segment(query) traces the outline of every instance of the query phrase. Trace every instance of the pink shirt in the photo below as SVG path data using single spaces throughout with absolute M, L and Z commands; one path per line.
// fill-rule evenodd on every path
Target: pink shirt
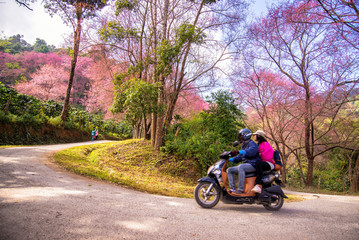
M 271 146 L 268 142 L 263 142 L 259 145 L 258 150 L 259 154 L 262 161 L 266 161 L 271 163 L 274 164 L 275 164 L 273 156 L 274 152 L 273 148 Z

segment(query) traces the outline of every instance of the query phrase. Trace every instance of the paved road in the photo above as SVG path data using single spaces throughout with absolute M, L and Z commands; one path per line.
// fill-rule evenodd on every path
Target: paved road
M 279 212 L 266 211 L 262 205 L 226 205 L 221 203 L 212 209 L 203 209 L 197 205 L 193 199 L 184 199 L 147 194 L 68 173 L 47 160 L 48 155 L 53 151 L 70 147 L 77 144 L 59 145 L 43 146 L 0 149 L 0 239 L 104 239 L 225 239 L 323 239 L 327 240 L 334 239 L 359 240 L 359 197 L 354 197 L 319 195 L 308 195 L 309 199 L 305 201 L 285 204 Z

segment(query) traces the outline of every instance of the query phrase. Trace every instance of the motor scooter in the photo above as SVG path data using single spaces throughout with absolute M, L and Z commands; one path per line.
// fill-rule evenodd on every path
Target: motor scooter
M 220 160 L 213 164 L 207 171 L 207 176 L 200 179 L 199 180 L 194 192 L 196 202 L 203 208 L 213 208 L 221 199 L 223 203 L 232 204 L 259 204 L 264 206 L 267 210 L 278 211 L 283 206 L 284 198 L 287 198 L 282 189 L 283 184 L 279 178 L 280 174 L 279 170 L 275 170 L 264 172 L 262 180 L 263 181 L 262 190 L 260 194 L 251 191 L 255 185 L 256 173 L 246 173 L 245 180 L 245 185 L 244 192 L 240 194 L 228 191 L 227 181 L 228 177 L 226 171 L 226 167 L 230 157 L 234 157 L 236 154 L 231 151 L 224 151 L 220 156 Z M 233 146 L 237 146 L 239 142 L 234 142 Z

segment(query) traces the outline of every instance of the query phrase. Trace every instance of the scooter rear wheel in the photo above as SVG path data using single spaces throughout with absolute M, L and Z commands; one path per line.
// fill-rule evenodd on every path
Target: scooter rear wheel
M 272 202 L 269 204 L 264 205 L 264 207 L 268 210 L 273 211 L 277 211 L 282 207 L 284 202 L 284 197 L 283 199 L 282 195 L 278 194 L 273 194 L 276 195 L 276 200 Z
M 215 206 L 219 202 L 221 195 L 221 193 L 218 185 L 208 182 L 200 182 L 196 187 L 194 193 L 196 201 L 201 207 L 206 208 L 211 208 Z

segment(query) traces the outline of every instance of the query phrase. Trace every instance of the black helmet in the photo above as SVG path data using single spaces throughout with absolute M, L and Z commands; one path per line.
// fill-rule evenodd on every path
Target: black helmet
M 238 134 L 238 140 L 241 142 L 245 141 L 250 139 L 252 135 L 252 132 L 248 129 L 241 129 Z

